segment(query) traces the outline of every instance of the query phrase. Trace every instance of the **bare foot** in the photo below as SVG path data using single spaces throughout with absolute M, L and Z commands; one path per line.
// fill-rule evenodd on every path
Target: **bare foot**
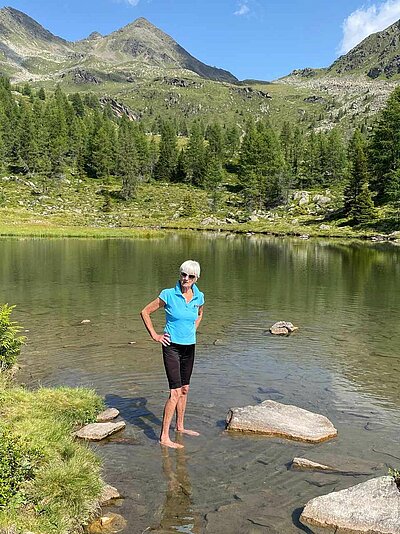
M 185 447 L 184 446 L 169 439 L 165 440 L 161 440 L 160 438 L 159 442 L 161 445 L 172 448 L 176 449 L 180 449 Z
M 176 432 L 179 432 L 188 435 L 194 436 L 198 436 L 201 434 L 198 432 L 193 430 L 183 429 L 176 429 Z

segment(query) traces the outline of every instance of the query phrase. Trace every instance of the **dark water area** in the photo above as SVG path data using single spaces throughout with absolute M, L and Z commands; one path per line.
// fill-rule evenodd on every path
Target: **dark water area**
M 297 521 L 304 505 L 309 499 L 388 473 L 388 467 L 400 468 L 400 248 L 389 244 L 343 243 L 333 241 L 204 234 L 170 234 L 165 239 L 149 240 L 0 239 L 0 301 L 18 305 L 13 315 L 27 330 L 28 341 L 21 356 L 23 367 L 19 378 L 30 387 L 64 385 L 93 387 L 110 406 L 117 407 L 128 426 L 124 432 L 94 447 L 104 460 L 104 477 L 126 497 L 111 509 L 129 522 L 123 533 L 162 532 L 199 533 L 285 533 L 314 532 Z M 164 288 L 175 285 L 179 264 L 191 257 L 202 264 L 202 275 L 198 284 L 206 299 L 204 319 L 199 331 L 196 361 L 187 410 L 187 426 L 201 432 L 200 438 L 183 437 L 184 450 L 163 450 L 157 442 L 168 387 L 163 369 L 160 346 L 150 340 L 139 318 L 140 309 Z M 338 438 L 315 446 L 251 435 L 229 435 L 224 430 L 224 421 L 229 407 L 256 404 L 269 398 L 326 415 L 338 429 Z M 341 473 L 322 473 L 291 470 L 290 463 L 295 455 L 333 465 L 344 466 Z M 300 330 L 289 337 L 273 337 L 267 330 L 277 320 L 291 320 Z M 161 311 L 154 319 L 161 332 L 164 317 Z M 80 325 L 82 319 L 90 319 L 90 324 Z

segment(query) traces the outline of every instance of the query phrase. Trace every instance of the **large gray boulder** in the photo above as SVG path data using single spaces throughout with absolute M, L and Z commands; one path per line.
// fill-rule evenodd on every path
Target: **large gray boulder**
M 326 417 L 292 405 L 286 405 L 271 400 L 267 400 L 258 405 L 234 408 L 230 409 L 227 416 L 227 430 L 234 431 L 252 432 L 294 440 L 315 443 L 325 441 L 337 435 L 337 430 L 330 421 Z
M 93 441 L 99 441 L 125 428 L 126 424 L 123 420 L 115 423 L 110 422 L 106 423 L 92 423 L 85 426 L 73 434 L 77 437 L 86 440 Z
M 375 534 L 400 534 L 400 492 L 392 476 L 382 476 L 343 490 L 315 498 L 308 502 L 301 515 L 300 520 L 316 526 L 335 528 L 339 531 Z

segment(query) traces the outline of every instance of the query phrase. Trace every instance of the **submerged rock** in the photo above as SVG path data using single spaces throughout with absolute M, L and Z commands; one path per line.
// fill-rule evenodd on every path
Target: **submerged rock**
M 312 461 L 305 458 L 294 457 L 292 461 L 292 467 L 299 469 L 310 469 L 326 471 L 334 471 L 335 469 L 329 466 Z
M 298 329 L 298 327 L 295 327 L 291 322 L 283 321 L 278 321 L 271 326 L 269 330 L 271 334 L 278 335 L 287 335 Z
M 332 438 L 337 435 L 337 430 L 329 420 L 324 416 L 310 412 L 304 409 L 291 405 L 286 405 L 271 400 L 267 400 L 258 405 L 230 409 L 227 416 L 227 430 L 235 431 L 252 432 L 294 440 L 315 443 L 321 442 Z
M 99 441 L 125 428 L 126 424 L 124 421 L 122 421 L 115 423 L 92 423 L 85 426 L 81 429 L 73 434 L 79 438 L 91 441 Z
M 105 485 L 104 487 L 101 495 L 99 501 L 100 506 L 105 506 L 111 503 L 113 500 L 121 498 L 121 496 L 118 490 L 114 487 L 110 485 Z
M 352 532 L 382 534 L 400 534 L 400 492 L 392 476 L 382 476 L 346 489 L 315 498 L 307 503 L 301 515 L 300 520 L 313 525 L 332 528 Z
M 99 414 L 98 415 L 96 419 L 97 422 L 100 423 L 108 422 L 114 419 L 119 416 L 120 411 L 115 408 L 109 408 Z
M 126 520 L 122 516 L 114 513 L 110 513 L 101 517 L 92 523 L 88 528 L 89 534 L 111 534 L 116 533 L 122 531 L 126 528 L 127 524 Z

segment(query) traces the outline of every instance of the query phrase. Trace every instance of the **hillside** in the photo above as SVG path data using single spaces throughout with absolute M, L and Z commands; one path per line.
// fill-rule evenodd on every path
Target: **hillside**
M 369 125 L 377 111 L 381 110 L 396 84 L 396 74 L 387 79 L 399 50 L 399 23 L 395 24 L 383 32 L 369 37 L 327 69 L 297 69 L 291 75 L 271 83 L 254 80 L 239 81 L 228 71 L 206 65 L 191 55 L 171 37 L 145 19 L 140 18 L 108 35 L 93 32 L 86 38 L 76 42 L 69 42 L 52 34 L 31 18 L 18 10 L 8 7 L 0 10 L 0 72 L 10 77 L 14 83 L 29 83 L 52 91 L 57 83 L 68 93 L 93 93 L 100 97 L 105 95 L 128 107 L 130 116 L 142 120 L 147 127 L 160 117 L 174 119 L 180 124 L 190 123 L 198 117 L 208 122 L 218 117 L 221 123 L 243 125 L 250 116 L 256 120 L 268 117 L 272 124 L 280 125 L 285 121 L 300 123 L 304 129 L 311 125 L 317 130 L 328 130 L 339 124 L 346 130 L 357 124 Z M 380 68 L 382 73 L 375 76 Z
M 400 20 L 385 29 L 369 36 L 346 54 L 338 58 L 327 70 L 327 74 L 336 74 L 334 75 L 349 74 L 364 75 L 372 79 L 380 78 L 393 79 L 398 79 L 400 74 Z

